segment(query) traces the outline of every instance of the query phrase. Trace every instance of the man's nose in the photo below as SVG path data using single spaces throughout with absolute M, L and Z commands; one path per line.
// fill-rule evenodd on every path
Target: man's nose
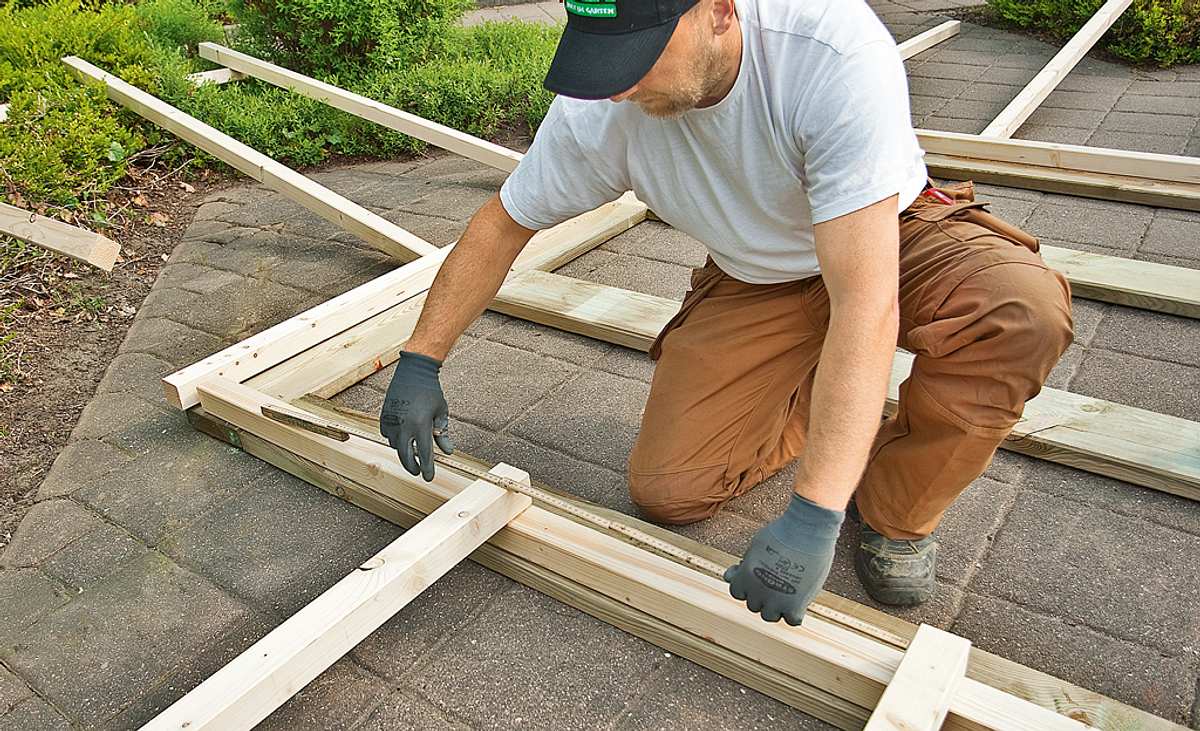
M 610 97 L 610 101 L 616 103 L 624 101 L 636 92 L 639 87 L 640 86 L 636 84 L 625 91 Z

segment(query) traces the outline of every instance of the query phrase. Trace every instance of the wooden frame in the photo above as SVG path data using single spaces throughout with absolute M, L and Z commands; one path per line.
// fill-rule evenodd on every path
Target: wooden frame
M 586 527 L 535 503 L 472 555 L 477 561 L 708 667 L 845 728 L 861 728 L 893 679 L 916 632 L 910 624 L 826 593 L 819 597 L 802 629 L 763 623 L 730 598 L 719 580 L 602 531 Z M 313 309 L 164 380 L 195 426 L 403 526 L 413 525 L 472 482 L 450 470 L 440 470 L 433 484 L 415 479 L 399 468 L 390 448 L 371 442 L 338 442 L 263 417 L 262 407 L 288 408 L 290 403 L 333 419 L 370 424 L 370 418 L 340 410 L 305 394 L 329 397 L 386 364 L 410 333 L 432 275 L 445 252 L 435 249 L 419 261 L 345 295 L 336 304 Z M 551 269 L 646 216 L 645 206 L 630 197 L 613 203 L 609 213 L 591 212 L 603 221 L 565 229 L 513 271 L 494 307 L 636 347 L 645 342 L 648 325 L 667 311 L 664 301 L 605 287 L 573 300 L 575 290 L 599 287 L 537 271 Z M 987 653 L 971 650 L 965 678 L 945 694 L 946 728 L 1078 729 L 1082 718 L 1098 728 L 1182 729 L 1167 721 Z M 727 565 L 735 559 L 620 513 L 607 515 Z M 1071 428 L 1060 414 L 1047 412 L 1043 421 L 1028 426 L 1030 435 Z M 117 86 L 117 95 L 136 109 L 146 103 Z M 546 305 L 547 292 L 556 288 L 568 294 Z M 1193 454 L 1179 457 L 1186 470 L 1197 467 Z M 368 303 L 360 312 L 345 313 L 349 302 Z M 154 113 L 170 121 L 170 107 Z M 1129 469 L 1148 469 L 1140 461 Z M 113 95 L 114 84 L 102 75 Z
M 0 202 L 0 235 L 10 236 L 72 258 L 107 271 L 111 271 L 120 252 L 120 245 L 100 234 Z
M 941 728 L 966 671 L 971 643 L 965 639 L 922 623 L 907 649 L 894 676 L 889 683 L 866 725 L 864 731 L 937 731 Z

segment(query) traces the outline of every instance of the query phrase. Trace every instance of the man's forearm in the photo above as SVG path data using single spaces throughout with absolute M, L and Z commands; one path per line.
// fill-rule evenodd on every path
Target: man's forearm
M 820 505 L 836 510 L 844 509 L 862 474 L 878 427 L 894 354 L 898 324 L 896 307 L 876 301 L 865 307 L 845 306 L 842 312 L 833 312 L 813 385 L 808 438 L 796 478 L 796 492 Z
M 459 242 L 447 257 L 432 285 L 416 327 L 406 346 L 407 350 L 443 360 L 461 334 L 483 311 L 492 300 L 502 284 L 513 262 L 534 232 L 515 223 L 504 210 L 498 196 L 494 196 L 477 212 Z

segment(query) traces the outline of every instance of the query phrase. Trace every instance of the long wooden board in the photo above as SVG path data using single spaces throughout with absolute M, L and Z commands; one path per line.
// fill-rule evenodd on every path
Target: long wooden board
M 231 661 L 143 727 L 150 731 L 220 731 L 252 728 L 421 593 L 531 504 L 531 499 L 480 480 L 467 486 L 413 527 Z M 528 481 L 528 474 L 502 463 L 489 472 L 512 479 Z
M 1026 404 L 1024 415 L 1003 448 L 1082 469 L 1200 501 L 1200 423 L 1045 387 L 1039 395 Z M 493 308 L 506 314 L 646 351 L 654 338 L 679 307 L 674 301 L 544 272 L 528 272 L 504 285 Z M 895 407 L 899 386 L 908 376 L 914 356 L 900 351 L 894 361 L 888 403 Z
M 228 164 L 397 259 L 404 262 L 439 251 L 437 247 L 280 163 L 147 93 L 77 57 L 69 56 L 62 60 L 80 80 L 91 80 L 103 84 L 109 98 Z
M 1187 317 L 1200 318 L 1200 270 L 1110 256 L 1046 245 L 1041 245 L 1040 253 L 1047 264 L 1064 274 L 1070 282 L 1074 296 Z
M 956 35 L 960 32 L 961 24 L 959 20 L 949 20 L 897 44 L 901 58 L 907 60 Z
M 241 73 L 228 68 L 218 68 L 210 70 L 192 73 L 187 76 L 188 81 L 197 86 L 207 84 L 220 85 L 245 78 L 245 75 Z
M 939 731 L 967 668 L 971 643 L 966 639 L 923 623 L 918 629 L 896 672 L 867 723 L 864 731 Z
M 810 616 L 800 628 L 763 622 L 730 596 L 723 582 L 580 525 L 533 505 L 515 518 L 490 542 L 650 615 L 665 617 L 680 631 L 695 634 L 866 709 L 874 706 L 900 663 L 899 650 Z M 462 489 L 468 480 L 443 469 L 431 484 L 404 473 L 390 448 L 360 440 L 338 442 L 275 422 L 260 415 L 263 405 L 287 410 L 287 405 L 244 386 L 220 378 L 201 386 L 202 405 L 208 412 L 330 470 L 427 512 Z M 969 679 L 960 685 L 951 706 L 946 728 L 1045 729 L 1082 730 L 1084 724 Z
M 663 619 L 617 603 L 594 590 L 486 543 L 471 559 L 634 634 L 798 708 L 804 708 L 842 728 L 859 728 L 867 711 L 689 633 L 682 633 Z M 967 676 L 1107 731 L 1183 731 L 1180 726 L 1097 693 L 973 647 Z M 196 407 L 187 412 L 189 420 L 198 430 L 236 446 L 320 488 L 404 527 L 416 523 L 424 513 L 256 436 Z M 821 614 L 842 627 L 902 650 L 908 646 L 918 627 L 899 618 L 824 591 L 813 601 L 828 610 Z M 534 480 L 539 489 L 551 491 L 609 519 L 651 533 L 681 549 L 722 565 L 733 565 L 739 558 L 661 527 L 575 497 Z M 307 397 L 296 404 L 319 416 L 369 430 L 378 428 L 377 418 Z M 474 461 L 476 467 L 485 471 L 489 464 Z M 473 461 L 459 451 L 458 460 Z
M 100 234 L 0 202 L 0 235 L 7 235 L 72 258 L 107 271 L 111 271 L 120 252 L 120 248 L 117 243 Z
M 996 117 L 982 132 L 982 137 L 1010 138 L 1058 85 L 1131 4 L 1133 0 L 1108 0 L 1071 39 Z
M 451 247 L 446 247 L 435 254 L 410 263 L 325 302 L 165 377 L 163 381 L 167 401 L 178 408 L 188 408 L 197 404 L 196 385 L 213 376 L 245 381 L 318 345 L 377 315 L 391 311 L 395 314 L 410 300 L 423 294 L 431 284 L 438 268 Z M 627 196 L 535 235 L 517 260 L 517 267 L 554 268 L 643 220 L 646 207 L 631 196 Z M 349 342 L 360 340 L 356 334 L 336 342 L 326 353 L 341 353 L 344 359 Z M 418 302 L 403 312 L 420 312 Z

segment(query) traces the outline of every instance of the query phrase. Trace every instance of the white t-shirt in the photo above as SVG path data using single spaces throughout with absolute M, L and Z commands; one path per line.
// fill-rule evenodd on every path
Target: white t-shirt
M 691 110 L 672 120 L 649 117 L 633 104 L 556 97 L 527 154 L 501 188 L 501 202 L 514 221 L 529 229 L 545 229 L 612 200 L 630 189 L 666 222 L 704 243 L 720 269 L 747 283 L 777 283 L 818 275 L 812 225 L 858 210 L 897 193 L 901 211 L 918 196 L 927 178 L 922 153 L 911 125 L 905 69 L 892 37 L 863 0 L 736 0 L 743 38 L 743 54 L 736 82 L 726 97 L 711 107 Z

